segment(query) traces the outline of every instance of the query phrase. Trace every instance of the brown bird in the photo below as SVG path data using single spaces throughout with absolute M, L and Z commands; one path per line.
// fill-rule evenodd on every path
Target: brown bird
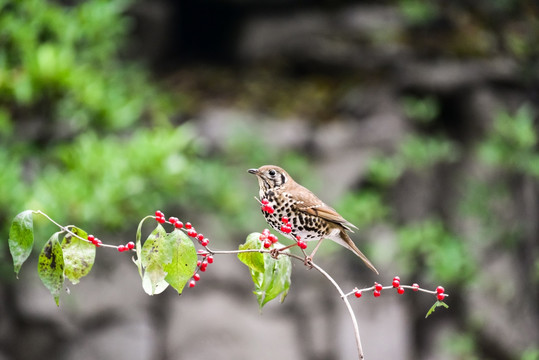
M 328 206 L 309 190 L 294 181 L 290 175 L 282 168 L 272 165 L 266 165 L 256 169 L 249 169 L 248 172 L 257 176 L 260 188 L 259 193 L 260 199 L 266 199 L 274 210 L 273 212 L 263 211 L 264 216 L 271 227 L 287 237 L 296 240 L 296 234 L 304 241 L 318 241 L 311 255 L 306 260 L 311 260 L 318 249 L 323 239 L 330 239 L 350 250 L 363 260 L 366 265 L 378 275 L 377 270 L 364 254 L 360 251 L 345 231 L 353 232 L 351 228 L 358 228 L 345 219 L 332 208 Z M 291 233 L 281 232 L 282 218 L 287 217 L 292 229 Z

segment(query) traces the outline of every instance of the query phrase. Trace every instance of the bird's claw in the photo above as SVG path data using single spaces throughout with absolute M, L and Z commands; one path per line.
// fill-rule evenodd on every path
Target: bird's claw
M 272 258 L 277 259 L 280 253 L 279 249 L 275 248 L 271 249 L 269 253 Z
M 304 264 L 309 270 L 313 268 L 312 259 L 312 257 L 310 256 L 306 256 L 304 260 Z

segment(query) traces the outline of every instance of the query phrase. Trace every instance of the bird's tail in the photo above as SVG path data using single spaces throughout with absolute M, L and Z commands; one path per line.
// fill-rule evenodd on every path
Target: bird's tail
M 372 263 L 370 261 L 357 247 L 345 231 L 341 231 L 339 235 L 343 242 L 342 244 L 356 254 L 366 265 L 369 268 L 377 274 L 379 274 L 379 273 Z

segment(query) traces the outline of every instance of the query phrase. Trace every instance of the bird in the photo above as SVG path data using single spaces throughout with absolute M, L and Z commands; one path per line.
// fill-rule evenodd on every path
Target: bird
M 260 201 L 264 204 L 262 212 L 266 220 L 271 227 L 288 238 L 296 241 L 298 236 L 302 241 L 318 241 L 311 255 L 306 258 L 306 264 L 311 261 L 323 240 L 329 239 L 348 249 L 354 253 L 364 262 L 366 266 L 377 274 L 380 274 L 371 262 L 357 247 L 347 233 L 347 231 L 353 232 L 352 228 L 357 229 L 357 227 L 345 219 L 334 209 L 327 205 L 308 189 L 299 184 L 282 168 L 274 165 L 266 165 L 246 170 L 251 174 L 255 175 L 258 180 Z M 286 221 L 293 229 L 289 232 L 282 231 L 283 217 Z M 269 206 L 271 211 L 267 211 Z

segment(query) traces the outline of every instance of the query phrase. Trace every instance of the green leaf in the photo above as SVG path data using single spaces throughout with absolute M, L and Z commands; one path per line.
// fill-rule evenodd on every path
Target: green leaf
M 17 276 L 17 278 L 22 265 L 28 258 L 32 250 L 34 241 L 33 226 L 33 210 L 27 210 L 22 212 L 15 217 L 12 223 L 10 230 L 8 243 L 14 266 L 14 270 Z
M 260 309 L 268 302 L 280 295 L 279 301 L 282 303 L 287 296 L 291 282 L 290 275 L 291 277 L 291 262 L 288 256 L 281 255 L 278 259 L 274 259 L 268 254 L 264 254 L 265 266 L 265 271 L 263 276 L 263 280 L 255 291 Z
M 280 295 L 280 302 L 283 302 L 288 292 L 291 282 L 291 262 L 289 257 L 285 255 L 281 255 L 276 259 L 272 258 L 270 254 L 266 253 L 252 252 L 238 254 L 238 258 L 249 267 L 253 282 L 255 286 L 254 294 L 256 295 L 260 310 L 268 302 L 274 299 Z M 239 250 L 257 250 L 262 249 L 262 243 L 258 240 L 260 233 L 253 233 L 248 236 L 245 244 L 240 245 Z
M 164 269 L 167 273 L 165 280 L 181 294 L 185 285 L 192 277 L 196 269 L 197 259 L 198 259 L 196 250 L 192 240 L 183 232 L 178 230 L 175 230 L 168 234 L 165 239 L 165 246 L 170 247 L 171 248 L 172 256 L 170 263 L 164 264 Z
M 58 240 L 59 232 L 57 232 L 48 240 L 39 256 L 38 267 L 38 274 L 42 282 L 49 290 L 53 296 L 58 307 L 59 305 L 59 297 L 64 281 L 64 262 L 62 248 Z
M 150 295 L 158 294 L 164 291 L 168 285 L 167 281 L 165 279 L 167 274 L 164 269 L 164 265 L 170 263 L 172 260 L 172 247 L 166 245 L 166 241 L 167 233 L 159 223 L 157 226 L 144 243 L 141 252 L 141 265 L 144 270 L 142 279 L 143 281 L 143 288 L 146 293 Z
M 238 254 L 238 259 L 246 265 L 253 271 L 264 273 L 264 258 L 262 253 L 256 252 L 246 252 Z M 245 244 L 239 245 L 239 250 L 257 250 L 262 249 L 260 240 L 259 242 L 260 233 L 252 233 L 248 235 Z
M 68 233 L 65 236 L 61 244 L 65 266 L 65 275 L 74 285 L 78 283 L 80 279 L 89 273 L 95 261 L 96 247 L 90 243 L 82 240 Z M 74 227 L 69 230 L 75 234 L 85 239 L 87 239 L 88 234 L 84 230 Z
M 436 303 L 430 308 L 425 317 L 426 318 L 432 314 L 436 309 L 438 307 L 442 306 L 446 308 L 446 309 L 450 307 L 445 303 L 442 301 L 436 301 Z

